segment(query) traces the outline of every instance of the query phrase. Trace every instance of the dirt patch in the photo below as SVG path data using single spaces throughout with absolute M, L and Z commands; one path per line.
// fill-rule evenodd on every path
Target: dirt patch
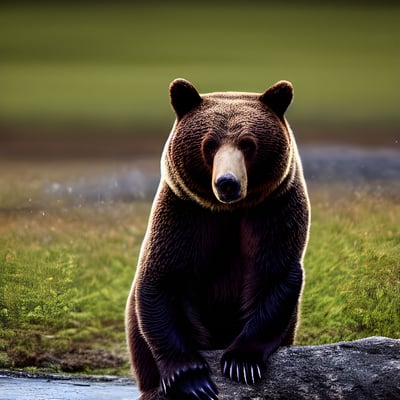
M 105 350 L 97 349 L 72 349 L 68 351 L 56 353 L 48 352 L 41 352 L 37 353 L 24 350 L 13 350 L 11 346 L 7 352 L 9 361 L 0 366 L 3 368 L 18 368 L 35 367 L 41 370 L 49 370 L 70 373 L 79 373 L 100 370 L 117 370 L 127 367 L 127 360 L 119 355 L 113 354 Z

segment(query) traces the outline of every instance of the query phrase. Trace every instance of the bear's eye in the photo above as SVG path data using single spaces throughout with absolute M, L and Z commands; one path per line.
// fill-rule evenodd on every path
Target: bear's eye
M 248 137 L 240 139 L 238 144 L 239 148 L 244 154 L 245 156 L 249 157 L 253 156 L 256 150 L 256 143 L 254 139 L 249 137 Z
M 202 143 L 202 150 L 203 156 L 206 162 L 209 166 L 212 166 L 213 162 L 213 158 L 217 151 L 219 146 L 219 144 L 215 138 L 212 138 L 208 137 L 210 138 L 205 138 Z
M 213 157 L 214 155 L 217 151 L 218 147 L 218 142 L 214 139 L 210 138 L 203 140 L 203 152 L 205 156 L 209 156 Z

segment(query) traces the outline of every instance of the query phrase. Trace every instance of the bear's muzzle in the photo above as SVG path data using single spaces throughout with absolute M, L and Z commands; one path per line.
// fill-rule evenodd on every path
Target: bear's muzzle
M 214 194 L 219 201 L 223 203 L 233 203 L 245 198 L 247 193 L 247 174 L 244 156 L 242 151 L 233 145 L 229 144 L 224 144 L 215 154 L 213 162 L 212 187 Z

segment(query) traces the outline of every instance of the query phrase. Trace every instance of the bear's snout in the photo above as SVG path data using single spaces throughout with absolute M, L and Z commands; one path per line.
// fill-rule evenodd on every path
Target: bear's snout
M 245 198 L 247 193 L 247 175 L 245 159 L 242 151 L 233 145 L 229 144 L 224 144 L 215 154 L 213 162 L 212 187 L 215 196 L 221 203 L 232 203 Z
M 215 184 L 218 194 L 218 198 L 222 201 L 227 203 L 236 201 L 240 198 L 241 192 L 241 185 L 238 179 L 231 173 L 228 173 L 218 178 Z

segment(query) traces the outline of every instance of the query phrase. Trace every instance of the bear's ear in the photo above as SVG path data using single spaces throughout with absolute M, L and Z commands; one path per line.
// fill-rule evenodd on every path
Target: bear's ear
M 260 100 L 267 105 L 276 113 L 278 117 L 283 118 L 283 116 L 292 101 L 294 93 L 292 84 L 287 81 L 279 81 L 268 89 L 260 96 Z
M 176 114 L 178 118 L 182 118 L 185 114 L 194 108 L 201 103 L 202 99 L 197 91 L 191 83 L 184 79 L 175 79 L 170 85 L 169 87 L 171 103 Z

